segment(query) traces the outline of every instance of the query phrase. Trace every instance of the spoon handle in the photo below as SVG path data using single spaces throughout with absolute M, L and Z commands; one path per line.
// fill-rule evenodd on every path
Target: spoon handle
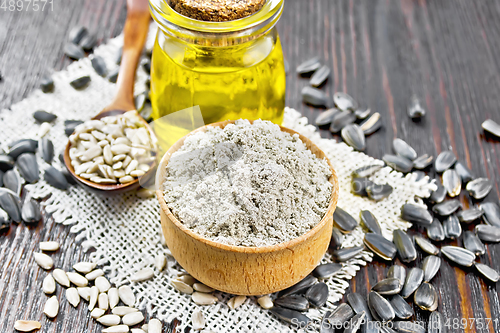
M 113 101 L 106 109 L 111 109 L 128 111 L 135 109 L 134 97 L 133 93 L 137 66 L 143 50 L 148 31 L 150 18 L 149 7 L 149 0 L 127 0 L 127 16 L 124 28 L 124 39 L 122 59 L 117 82 L 117 90 L 116 95 Z

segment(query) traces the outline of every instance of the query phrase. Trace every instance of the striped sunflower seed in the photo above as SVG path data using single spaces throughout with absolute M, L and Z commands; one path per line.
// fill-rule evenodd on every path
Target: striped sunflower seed
M 436 275 L 440 268 L 441 264 L 441 258 L 434 255 L 429 255 L 424 259 L 423 263 L 422 268 L 424 272 L 424 282 L 429 282 Z
M 441 248 L 441 252 L 450 260 L 458 264 L 463 266 L 468 267 L 472 266 L 476 257 L 475 254 L 468 250 L 460 247 L 454 246 L 445 246 Z
M 460 222 L 465 223 L 470 223 L 475 221 L 480 218 L 484 213 L 481 209 L 475 208 L 470 208 L 470 209 L 459 211 L 456 215 Z
M 455 197 L 459 195 L 461 191 L 461 180 L 457 172 L 453 169 L 449 169 L 445 171 L 444 172 L 442 176 L 444 189 L 445 188 L 447 191 L 449 196 L 451 197 Z
M 494 121 L 490 119 L 484 121 L 481 126 L 487 132 L 497 137 L 500 137 L 500 125 L 498 124 Z
M 389 269 L 386 276 L 388 278 L 395 278 L 399 279 L 402 285 L 404 285 L 406 278 L 406 268 L 402 266 L 398 265 L 394 265 L 389 268 Z
M 278 298 L 273 302 L 275 306 L 279 306 L 285 308 L 302 312 L 308 310 L 309 308 L 309 302 L 304 296 L 298 295 L 291 295 L 287 296 Z
M 415 169 L 421 170 L 425 169 L 431 165 L 433 161 L 433 156 L 431 156 L 427 154 L 421 156 L 416 158 L 413 162 L 413 165 Z
M 332 121 L 334 116 L 340 112 L 342 112 L 336 108 L 332 108 L 320 113 L 320 115 L 316 118 L 315 123 L 318 126 L 322 126 L 329 125 Z
M 455 165 L 455 170 L 459 176 L 463 184 L 467 184 L 469 182 L 474 178 L 471 171 L 462 163 L 459 160 Z
M 347 111 L 352 111 L 356 109 L 357 109 L 357 104 L 355 100 L 349 95 L 346 93 L 340 92 L 334 93 L 333 100 L 335 104 L 340 110 Z
M 323 85 L 323 83 L 327 80 L 330 75 L 331 70 L 328 66 L 324 65 L 323 66 L 316 70 L 312 76 L 311 77 L 309 82 L 311 86 L 316 87 Z
M 411 171 L 413 167 L 413 162 L 405 157 L 394 155 L 389 154 L 385 154 L 382 158 L 383 161 L 389 166 L 395 170 L 403 173 L 407 173 Z
M 395 316 L 400 319 L 408 319 L 414 315 L 414 311 L 413 309 L 407 302 L 404 298 L 399 295 L 396 294 L 389 299 L 389 301 L 395 313 Z
M 370 250 L 381 258 L 388 261 L 392 261 L 396 254 L 397 250 L 394 244 L 386 239 L 381 235 L 376 234 L 372 233 L 366 233 L 364 239 L 364 243 Z
M 439 254 L 439 249 L 427 239 L 418 235 L 414 236 L 415 243 L 419 246 L 421 250 L 428 254 L 435 255 Z
M 437 158 L 436 157 L 435 166 L 436 172 L 441 173 L 448 169 L 452 167 L 457 160 L 457 159 L 455 155 L 452 151 L 444 151 L 439 154 Z
M 356 150 L 360 151 L 364 151 L 366 147 L 365 136 L 363 132 L 360 127 L 356 124 L 350 124 L 342 128 L 341 133 L 342 138 L 345 142 Z
M 416 159 L 417 158 L 417 154 L 415 150 L 405 141 L 401 139 L 397 138 L 393 140 L 393 149 L 396 154 L 412 161 Z
M 360 213 L 360 219 L 364 226 L 370 231 L 377 234 L 382 234 L 381 226 L 376 218 L 370 211 L 366 210 L 362 210 Z
M 486 278 L 491 281 L 495 283 L 499 281 L 500 277 L 499 273 L 491 267 L 484 264 L 479 263 L 475 262 L 474 264 L 477 270 Z
M 443 227 L 441 223 L 438 219 L 434 219 L 433 223 L 426 227 L 427 231 L 427 235 L 429 239 L 436 241 L 443 241 L 445 237 Z
M 467 183 L 466 188 L 466 189 L 472 197 L 479 200 L 485 198 L 489 193 L 493 187 L 493 182 L 491 181 L 487 178 L 478 178 L 476 179 L 471 181 Z
M 361 128 L 366 137 L 374 133 L 382 127 L 381 115 L 377 112 L 373 114 L 369 117 L 370 118 L 365 119 L 360 125 Z
M 466 249 L 472 252 L 476 255 L 480 255 L 484 254 L 486 250 L 484 245 L 474 232 L 470 231 L 465 231 L 464 233 L 463 244 Z
M 424 226 L 428 226 L 433 223 L 433 218 L 428 210 L 418 205 L 414 204 L 403 204 L 401 211 L 401 215 L 402 219 L 412 223 L 415 223 Z
M 310 304 L 316 307 L 321 307 L 326 304 L 326 302 L 328 298 L 329 293 L 329 289 L 327 285 L 323 282 L 320 282 L 310 287 L 305 294 L 306 299 L 308 300 Z
M 456 239 L 461 236 L 462 230 L 462 229 L 459 221 L 455 214 L 448 216 L 448 218 L 443 221 L 443 225 L 444 231 L 446 238 L 455 239 Z
M 478 224 L 475 228 L 476 235 L 480 238 L 479 239 L 485 242 L 492 242 L 496 243 L 500 242 L 500 228 L 494 226 L 482 224 Z
M 377 292 L 381 295 L 393 295 L 398 294 L 401 290 L 403 286 L 403 285 L 399 279 L 400 278 L 387 278 L 382 280 L 377 283 L 371 288 L 372 290 Z
M 460 201 L 456 199 L 452 199 L 452 200 L 445 201 L 441 203 L 434 205 L 432 209 L 434 213 L 435 213 L 441 216 L 445 217 L 450 215 L 457 211 L 461 206 L 461 205 Z
M 372 165 L 367 165 L 359 168 L 353 171 L 352 173 L 352 177 L 355 178 L 365 178 L 371 176 L 382 169 L 384 165 L 376 164 L 370 164 Z
M 333 219 L 335 224 L 342 232 L 346 233 L 350 232 L 355 229 L 358 225 L 358 223 L 351 215 L 341 208 L 337 206 L 333 214 Z
M 351 293 L 347 295 L 347 301 L 356 314 L 358 314 L 364 312 L 366 313 L 366 320 L 371 322 L 372 318 L 372 317 L 365 299 L 361 294 L 357 293 Z
M 425 282 L 420 285 L 420 287 L 415 291 L 414 298 L 414 303 L 418 306 L 423 310 L 431 311 L 431 312 L 436 310 L 438 306 L 439 299 L 438 294 L 433 285 Z
M 406 277 L 406 279 L 403 288 L 401 292 L 401 296 L 406 299 L 407 298 L 420 286 L 423 280 L 424 276 L 424 271 L 419 268 L 415 267 L 411 269 L 410 269 Z
M 368 295 L 368 305 L 373 316 L 376 319 L 383 322 L 387 322 L 392 320 L 395 318 L 395 314 L 394 310 L 389 302 L 383 297 L 378 293 L 372 290 Z
M 395 245 L 399 255 L 400 259 L 404 262 L 410 262 L 415 260 L 417 255 L 416 250 L 414 246 L 413 241 L 405 232 L 399 229 L 395 229 L 393 233 L 393 241 Z

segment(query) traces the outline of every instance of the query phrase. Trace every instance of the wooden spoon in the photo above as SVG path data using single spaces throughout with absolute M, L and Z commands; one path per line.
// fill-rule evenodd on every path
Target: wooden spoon
M 128 111 L 135 110 L 134 95 L 133 93 L 137 66 L 143 50 L 148 31 L 150 18 L 148 0 L 127 0 L 127 16 L 124 28 L 124 39 L 122 59 L 116 86 L 117 86 L 117 92 L 113 101 L 92 119 L 100 119 L 104 117 L 122 114 Z M 97 193 L 106 194 L 117 194 L 136 189 L 140 186 L 139 179 L 133 181 L 125 184 L 116 184 L 108 185 L 95 183 L 76 175 L 69 156 L 70 142 L 68 142 L 64 154 L 64 161 L 67 168 L 73 178 L 87 189 Z M 146 174 L 141 179 L 148 179 L 153 174 L 156 167 L 156 163 L 154 163 Z M 151 135 L 153 133 L 147 122 L 143 120 L 144 124 Z

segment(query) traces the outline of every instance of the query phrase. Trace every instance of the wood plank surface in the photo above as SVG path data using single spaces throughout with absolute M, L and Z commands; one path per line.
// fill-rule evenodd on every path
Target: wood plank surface
M 378 159 L 391 151 L 392 140 L 397 137 L 406 140 L 421 154 L 427 153 L 435 155 L 449 148 L 478 176 L 486 176 L 494 181 L 495 186 L 485 201 L 498 202 L 500 191 L 500 141 L 483 134 L 480 124 L 489 117 L 500 123 L 500 2 L 491 0 L 286 0 L 285 9 L 278 26 L 285 56 L 291 68 L 287 78 L 287 105 L 296 108 L 312 122 L 321 110 L 301 104 L 300 91 L 309 81 L 297 76 L 294 69 L 299 63 L 313 56 L 319 56 L 333 71 L 328 83 L 322 88 L 331 97 L 336 90 L 349 93 L 362 105 L 382 114 L 384 127 L 368 138 L 366 153 Z M 69 0 L 53 2 L 53 10 L 37 11 L 32 10 L 14 11 L 0 9 L 0 108 L 6 108 L 28 96 L 38 86 L 42 76 L 63 68 L 70 63 L 62 51 L 69 29 L 78 24 L 86 25 L 102 43 L 121 32 L 126 15 L 125 0 Z M 52 256 L 62 269 L 70 269 L 72 263 L 85 258 L 83 251 L 72 244 L 74 239 L 67 227 L 59 226 L 50 219 L 35 227 L 13 226 L 9 233 L 0 235 L 0 332 L 11 332 L 16 319 L 33 319 L 42 321 L 43 332 L 100 332 L 102 327 L 93 320 L 84 305 L 72 310 L 60 291 L 61 310 L 56 320 L 47 320 L 41 312 L 46 298 L 41 292 L 41 282 L 45 274 L 34 263 L 33 252 L 37 250 L 39 240 L 56 239 L 62 241 L 62 249 Z M 487 283 L 471 269 L 464 270 L 444 260 L 440 271 L 432 282 L 440 294 L 439 309 L 451 324 L 450 332 L 500 332 L 500 305 L 498 284 Z M 376 260 L 359 272 L 348 289 L 366 294 L 374 283 L 385 276 L 388 265 Z M 413 122 L 405 113 L 412 94 L 418 95 L 428 113 L 420 122 Z M 500 270 L 500 245 L 488 245 L 487 253 L 479 260 Z M 465 208 L 476 203 L 463 193 L 460 198 Z M 429 314 L 417 309 L 415 320 L 427 321 Z M 407 267 L 421 266 L 421 256 Z M 327 130 L 321 130 L 323 137 L 333 137 Z M 447 243 L 462 245 L 460 240 Z M 415 228 L 411 233 L 424 232 Z

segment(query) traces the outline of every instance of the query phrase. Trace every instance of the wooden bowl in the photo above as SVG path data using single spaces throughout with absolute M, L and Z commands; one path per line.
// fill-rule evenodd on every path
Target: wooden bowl
M 114 195 L 123 193 L 137 189 L 143 184 L 147 183 L 153 176 L 156 170 L 156 160 L 150 165 L 150 169 L 141 177 L 135 179 L 131 182 L 123 184 L 101 184 L 95 183 L 87 179 L 81 177 L 76 174 L 69 155 L 69 151 L 71 147 L 71 142 L 68 141 L 63 156 L 65 165 L 71 176 L 77 183 L 90 192 L 102 195 Z M 113 110 L 109 111 L 105 111 L 92 118 L 94 121 L 109 116 L 116 116 L 124 113 L 127 111 L 117 110 Z M 141 117 L 140 118 L 150 135 L 154 135 L 154 134 L 148 123 Z
M 313 153 L 319 158 L 325 158 L 330 167 L 332 174 L 329 180 L 333 185 L 332 192 L 327 212 L 320 222 L 312 229 L 299 237 L 286 242 L 270 246 L 254 247 L 231 246 L 206 239 L 187 228 L 174 216 L 164 200 L 163 189 L 166 173 L 166 167 L 172 154 L 182 146 L 187 136 L 176 142 L 164 155 L 159 165 L 156 176 L 157 194 L 160 205 L 161 223 L 164 236 L 169 249 L 175 258 L 183 268 L 197 280 L 217 290 L 239 295 L 260 295 L 272 293 L 294 285 L 310 273 L 317 265 L 328 248 L 331 237 L 333 222 L 333 213 L 336 207 L 339 191 L 337 174 L 324 153 L 307 138 L 299 134 L 300 138 Z M 217 126 L 222 128 L 235 121 L 223 121 L 199 128 L 189 134 L 202 131 L 206 131 L 208 126 Z M 292 135 L 299 133 L 281 126 L 281 130 Z

